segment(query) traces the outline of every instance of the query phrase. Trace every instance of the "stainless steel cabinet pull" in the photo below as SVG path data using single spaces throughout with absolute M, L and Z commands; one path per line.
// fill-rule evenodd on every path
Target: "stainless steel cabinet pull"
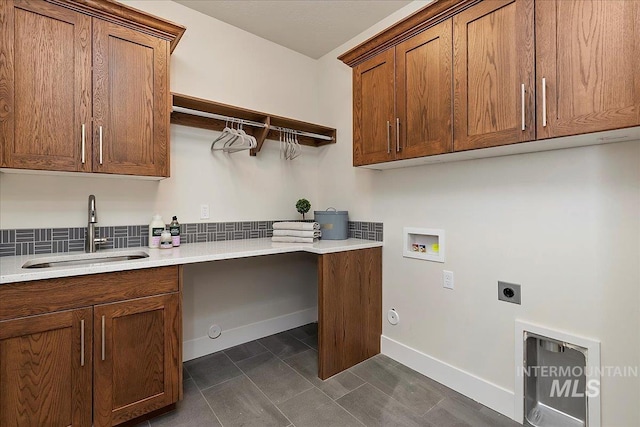
M 525 85 L 524 82 L 521 86 L 521 119 L 522 123 L 521 124 L 521 130 L 523 130 L 524 131 L 526 127 L 525 122 Z
M 99 128 L 99 162 L 101 166 L 103 163 L 103 129 L 101 125 Z
M 105 359 L 105 316 L 103 315 L 101 319 L 102 321 L 101 327 L 102 331 L 101 338 L 101 358 L 103 362 Z
M 85 124 L 83 123 L 81 127 L 81 133 L 82 131 L 81 140 L 81 158 L 82 164 L 85 164 L 85 146 L 86 142 L 85 137 Z
M 85 330 L 84 319 L 81 319 L 81 366 L 85 366 Z
M 400 119 L 398 118 L 396 118 L 396 152 L 399 152 L 400 150 Z
M 547 121 L 546 100 L 546 78 L 542 78 L 542 123 L 543 127 L 547 127 Z
M 387 121 L 387 152 L 388 154 L 391 152 L 390 143 L 390 128 L 391 126 L 390 121 Z

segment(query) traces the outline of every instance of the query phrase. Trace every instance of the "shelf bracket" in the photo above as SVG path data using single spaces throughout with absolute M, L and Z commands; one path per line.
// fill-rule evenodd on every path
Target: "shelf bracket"
M 257 142 L 257 147 L 250 150 L 250 156 L 256 156 L 258 152 L 260 152 L 264 142 L 266 139 L 270 129 L 270 118 L 268 115 L 263 121 L 265 127 L 254 131 L 254 136 Z

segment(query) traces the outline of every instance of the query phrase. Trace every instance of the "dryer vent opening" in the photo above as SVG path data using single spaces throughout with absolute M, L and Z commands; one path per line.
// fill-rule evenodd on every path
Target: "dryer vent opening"
M 525 331 L 524 356 L 524 425 L 534 427 L 588 427 L 588 408 L 586 372 L 587 349 L 579 346 L 538 335 Z

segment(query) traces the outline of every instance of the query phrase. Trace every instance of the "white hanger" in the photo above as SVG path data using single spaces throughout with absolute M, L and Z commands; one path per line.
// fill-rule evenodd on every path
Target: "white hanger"
M 211 149 L 212 151 L 223 150 L 226 145 L 226 140 L 233 136 L 232 130 L 233 129 L 229 127 L 229 122 L 225 120 L 225 128 L 223 129 L 221 134 L 212 142 Z M 224 144 L 222 148 L 216 147 L 214 146 L 218 143 L 222 142 L 224 140 Z
M 213 142 L 211 146 L 211 151 L 223 151 L 229 153 L 233 153 L 258 147 L 256 138 L 248 134 L 242 129 L 243 127 L 242 120 L 230 118 L 232 119 L 225 121 L 225 127 L 220 135 Z M 236 127 L 232 126 L 235 122 Z M 231 122 L 231 126 L 229 125 L 229 121 Z

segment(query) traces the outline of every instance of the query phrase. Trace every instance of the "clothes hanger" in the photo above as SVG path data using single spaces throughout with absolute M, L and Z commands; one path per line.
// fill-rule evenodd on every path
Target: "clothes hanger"
M 298 141 L 298 135 L 296 131 L 292 131 L 293 135 L 294 143 L 293 148 L 294 148 L 292 156 L 290 160 L 292 160 L 298 157 L 302 154 L 301 149 L 301 147 Z
M 225 128 L 223 129 L 221 134 L 212 142 L 211 149 L 212 151 L 223 150 L 225 145 L 224 144 L 222 148 L 218 148 L 214 146 L 218 143 L 224 140 L 229 138 L 232 134 L 231 133 L 231 129 L 229 126 L 229 122 L 227 119 L 225 122 Z M 226 145 L 226 140 L 225 143 Z

